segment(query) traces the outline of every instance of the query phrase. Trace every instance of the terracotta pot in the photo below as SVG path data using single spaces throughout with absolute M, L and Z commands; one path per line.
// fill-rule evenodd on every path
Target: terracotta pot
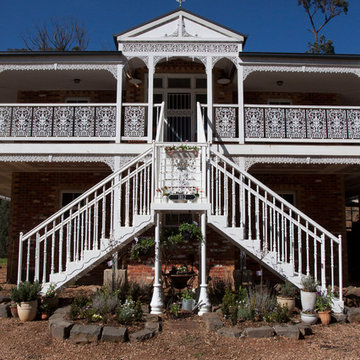
M 314 314 L 306 314 L 302 312 L 301 313 L 301 319 L 305 324 L 310 325 L 315 324 L 317 321 L 318 317 L 316 313 Z
M 50 316 L 46 313 L 42 313 L 41 315 L 41 319 L 43 320 L 47 320 L 49 317 Z
M 279 306 L 284 307 L 286 306 L 288 308 L 289 312 L 289 314 L 292 314 L 293 310 L 294 312 L 295 304 L 295 298 L 290 297 L 278 296 L 277 297 L 277 302 Z
M 329 325 L 331 320 L 331 311 L 329 310 L 325 311 L 318 311 L 318 314 L 321 321 L 322 325 Z
M 315 306 L 316 298 L 316 292 L 308 292 L 303 290 L 302 289 L 300 293 L 301 295 L 301 300 L 302 310 L 314 310 Z
M 15 303 L 14 305 L 10 305 L 10 310 L 12 317 L 16 318 L 20 317 L 18 315 L 17 306 Z
M 35 319 L 37 314 L 37 311 L 38 301 L 36 300 L 28 302 L 21 302 L 21 303 L 17 305 L 18 315 L 20 320 L 24 322 L 27 321 L 31 321 Z

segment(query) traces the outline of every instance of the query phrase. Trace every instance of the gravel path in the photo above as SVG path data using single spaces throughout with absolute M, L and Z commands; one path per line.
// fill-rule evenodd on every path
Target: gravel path
M 63 341 L 50 338 L 47 321 L 38 321 L 23 323 L 15 319 L 0 319 L 0 360 L 31 359 L 59 359 L 63 360 L 88 359 L 120 359 L 155 360 L 202 359 L 326 359 L 360 359 L 360 324 L 350 325 L 339 325 L 335 324 L 328 327 L 314 326 L 315 335 L 309 337 L 305 340 L 297 341 L 280 338 L 264 339 L 228 339 L 206 331 L 203 326 L 188 330 L 182 326 L 175 326 L 169 322 L 165 322 L 163 332 L 154 338 L 143 343 L 134 344 L 130 343 L 120 344 L 101 343 L 85 345 L 74 345 L 67 340 Z

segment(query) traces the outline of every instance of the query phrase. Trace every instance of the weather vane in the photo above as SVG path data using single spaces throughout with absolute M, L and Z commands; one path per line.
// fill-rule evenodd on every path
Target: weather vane
M 186 1 L 187 0 L 175 0 L 179 3 L 179 7 L 182 7 L 182 3 Z

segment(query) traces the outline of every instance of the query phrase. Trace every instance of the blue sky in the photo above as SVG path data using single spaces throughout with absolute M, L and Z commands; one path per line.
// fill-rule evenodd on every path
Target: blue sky
M 31 30 L 36 23 L 55 16 L 64 17 L 72 16 L 85 25 L 90 38 L 89 50 L 114 50 L 112 35 L 157 17 L 178 8 L 178 3 L 174 0 L 98 0 L 64 0 L 60 1 L 38 0 L 2 0 L 0 18 L 0 52 L 12 48 L 23 48 L 22 34 Z M 303 9 L 297 5 L 297 0 L 186 0 L 182 7 L 208 19 L 227 26 L 235 30 L 249 35 L 245 51 L 266 52 L 305 52 L 308 41 L 312 40 L 312 35 L 308 30 L 309 22 Z M 360 0 L 350 0 L 349 13 L 333 19 L 324 29 L 326 36 L 334 41 L 336 54 L 360 54 L 360 28 L 359 24 L 360 16 Z

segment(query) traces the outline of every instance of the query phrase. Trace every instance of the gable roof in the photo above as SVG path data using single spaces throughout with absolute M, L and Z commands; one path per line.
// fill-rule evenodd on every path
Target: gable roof
M 144 23 L 118 34 L 114 35 L 114 39 L 116 46 L 118 42 L 135 41 L 189 41 L 204 42 L 209 41 L 226 42 L 236 42 L 244 44 L 248 36 L 233 30 L 197 15 L 189 11 L 180 8 L 171 12 Z

